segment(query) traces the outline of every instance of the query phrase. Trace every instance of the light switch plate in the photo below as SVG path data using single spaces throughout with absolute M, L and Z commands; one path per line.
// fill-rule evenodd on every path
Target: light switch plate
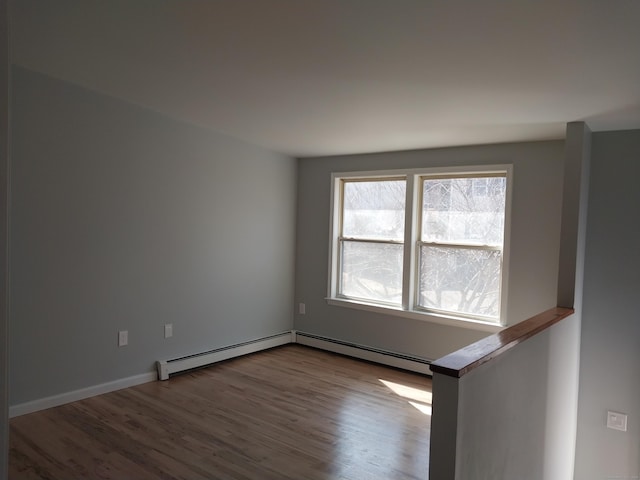
M 618 412 L 608 411 L 607 414 L 607 428 L 622 431 L 627 431 L 627 415 L 623 413 Z
M 118 334 L 118 346 L 120 347 L 128 345 L 128 331 L 119 331 Z

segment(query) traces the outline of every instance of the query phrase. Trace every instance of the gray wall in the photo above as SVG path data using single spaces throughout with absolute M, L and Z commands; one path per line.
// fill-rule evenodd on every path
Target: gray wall
M 342 340 L 434 359 L 456 350 L 486 336 L 484 332 L 328 305 L 325 299 L 327 292 L 331 172 L 464 165 L 513 163 L 514 167 L 514 183 L 512 207 L 511 251 L 507 318 L 509 323 L 516 323 L 556 305 L 563 165 L 563 141 L 554 141 L 373 154 L 301 159 L 299 163 L 296 272 L 296 302 L 306 303 L 306 315 L 295 314 L 295 329 Z
M 570 428 L 558 428 L 557 422 L 564 423 L 566 418 L 575 412 L 575 404 L 557 404 L 558 386 L 566 377 L 563 369 L 551 362 L 564 360 L 561 344 L 574 341 L 577 318 L 573 315 L 458 379 L 434 374 L 434 397 L 430 462 L 430 479 L 481 480 L 511 479 L 532 480 L 571 480 L 575 434 Z M 564 357 L 573 357 L 573 352 L 565 352 Z
M 547 331 L 532 338 L 488 364 L 473 371 L 460 380 L 460 395 L 458 424 L 459 430 L 456 464 L 456 480 L 490 480 L 499 479 L 544 480 L 544 453 L 548 360 L 548 346 L 551 332 Z M 521 373 L 528 370 L 527 376 Z
M 8 201 L 9 179 L 8 175 L 9 157 L 9 44 L 8 17 L 8 8 L 6 0 L 0 0 L 0 54 L 0 212 L 0 480 L 7 477 L 8 446 L 8 328 L 7 302 L 8 298 L 8 256 L 7 252 L 8 242 Z
M 557 388 L 566 377 L 565 372 L 557 366 L 562 364 L 563 358 L 562 343 L 573 343 L 578 318 L 572 316 L 528 340 L 493 361 L 471 372 L 460 380 L 456 469 L 456 480 L 471 480 L 519 479 L 524 480 L 570 480 L 573 466 L 570 460 L 573 454 L 575 437 L 573 432 L 565 428 L 558 429 L 558 422 L 563 423 L 575 410 L 575 405 L 557 405 L 556 398 L 562 389 Z M 572 361 L 573 351 L 563 353 L 565 358 Z
M 13 127 L 14 168 L 12 182 L 12 290 L 10 400 L 12 405 L 152 371 L 156 360 L 200 352 L 292 329 L 296 183 L 296 161 L 215 133 L 166 118 L 150 111 L 14 66 Z M 129 347 L 117 348 L 117 330 L 129 330 Z M 174 338 L 163 339 L 163 324 L 174 324 Z
M 574 364 L 575 350 L 562 347 L 575 343 L 578 317 L 573 315 L 458 379 L 434 374 L 434 397 L 430 462 L 430 479 L 479 480 L 513 479 L 526 480 L 572 480 L 575 442 L 575 405 L 573 389 L 578 372 L 567 372 L 561 365 Z
M 640 175 L 640 130 L 630 131 L 592 133 L 591 176 L 586 251 L 581 349 L 581 365 L 575 479 L 637 478 L 640 474 L 640 323 L 638 305 L 638 296 L 640 292 L 640 222 L 640 190 L 638 182 Z M 605 428 L 607 409 L 629 413 L 629 430 L 625 433 Z
M 580 367 L 580 350 L 586 233 L 591 149 L 591 131 L 584 122 L 572 122 L 567 125 L 565 148 L 561 242 L 559 263 L 558 306 L 574 307 L 574 315 L 555 328 L 550 336 L 549 344 L 545 452 L 545 479 L 555 480 L 572 479 L 574 471 Z

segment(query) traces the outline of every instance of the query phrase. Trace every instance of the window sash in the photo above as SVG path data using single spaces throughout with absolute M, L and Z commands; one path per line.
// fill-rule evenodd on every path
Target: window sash
M 339 269 L 338 276 L 337 297 L 375 303 L 397 307 L 402 305 L 403 279 L 404 242 L 363 239 L 342 238 L 338 240 L 338 261 Z M 395 258 L 387 252 L 383 262 L 375 262 L 371 265 L 361 264 L 361 271 L 345 267 L 346 256 L 345 251 L 347 245 L 368 247 L 387 246 L 397 250 Z M 349 283 L 344 281 L 347 276 L 351 277 Z M 357 258 L 357 253 L 352 256 Z M 393 277 L 397 277 L 394 282 Z

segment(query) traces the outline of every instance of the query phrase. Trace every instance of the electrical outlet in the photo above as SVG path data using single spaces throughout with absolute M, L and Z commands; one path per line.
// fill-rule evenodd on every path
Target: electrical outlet
M 306 307 L 305 303 L 299 303 L 299 314 L 306 314 Z
M 165 324 L 164 327 L 164 336 L 165 338 L 169 338 L 172 337 L 173 333 L 173 325 L 171 324 Z
M 128 331 L 124 330 L 126 331 L 119 331 L 118 334 L 118 346 L 120 347 L 128 345 Z
M 607 414 L 607 428 L 622 431 L 627 431 L 627 415 L 623 413 L 618 412 L 608 411 Z

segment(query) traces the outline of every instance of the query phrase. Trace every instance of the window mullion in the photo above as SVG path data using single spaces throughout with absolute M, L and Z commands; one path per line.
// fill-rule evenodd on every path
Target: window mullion
M 403 269 L 402 304 L 404 310 L 412 310 L 414 303 L 415 280 L 416 268 L 416 260 L 415 262 L 418 221 L 418 201 L 417 197 L 418 189 L 416 183 L 416 175 L 410 173 L 407 177 L 405 209 L 405 229 L 404 246 Z

